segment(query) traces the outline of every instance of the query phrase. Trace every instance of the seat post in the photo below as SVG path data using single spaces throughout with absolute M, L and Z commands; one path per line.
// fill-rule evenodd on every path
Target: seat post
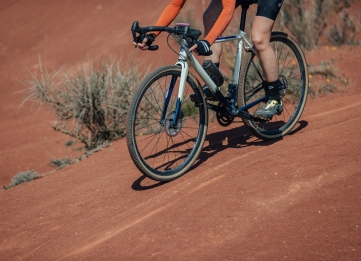
M 242 9 L 241 19 L 240 24 L 240 30 L 244 32 L 245 30 L 246 18 L 246 14 L 249 7 L 249 5 L 247 4 L 243 4 L 245 5 L 241 5 Z

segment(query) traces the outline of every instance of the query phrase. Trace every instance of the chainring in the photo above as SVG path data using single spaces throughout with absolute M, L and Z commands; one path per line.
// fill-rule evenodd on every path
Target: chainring
M 219 103 L 216 112 L 216 117 L 217 121 L 221 126 L 226 127 L 230 125 L 233 122 L 234 118 L 234 117 L 229 115 L 228 111 Z

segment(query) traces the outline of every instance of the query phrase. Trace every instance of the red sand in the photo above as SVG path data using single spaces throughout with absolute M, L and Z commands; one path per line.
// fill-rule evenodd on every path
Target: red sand
M 157 183 L 143 177 L 133 164 L 127 151 L 125 140 L 120 140 L 87 159 L 37 180 L 0 192 L 0 252 L 1 260 L 290 260 L 360 260 L 361 252 L 361 109 L 361 78 L 358 66 L 361 56 L 361 46 L 345 47 L 335 50 L 323 48 L 306 55 L 310 64 L 328 61 L 338 68 L 338 76 L 350 80 L 349 86 L 343 87 L 341 92 L 308 101 L 305 111 L 297 128 L 282 140 L 275 142 L 262 142 L 251 137 L 240 120 L 225 129 L 214 123 L 210 124 L 208 137 L 197 166 L 181 178 L 166 184 Z M 38 111 L 27 104 L 18 111 L 22 96 L 14 93 L 24 88 L 17 80 L 29 77 L 26 69 L 36 72 L 39 54 L 49 69 L 71 68 L 87 60 L 88 55 L 99 57 L 103 55 L 137 55 L 137 51 L 131 46 L 130 26 L 135 17 L 147 13 L 141 24 L 152 24 L 166 3 L 158 6 L 142 1 L 123 3 L 116 1 L 10 1 L 0 2 L 1 35 L 0 46 L 1 95 L 0 100 L 0 182 L 5 186 L 17 172 L 32 169 L 42 173 L 50 171 L 49 160 L 77 154 L 64 144 L 69 138 L 51 129 L 52 116 L 43 108 Z M 174 57 L 168 62 L 170 54 L 163 37 L 160 41 L 164 63 L 173 63 Z M 141 56 L 157 63 L 158 52 Z

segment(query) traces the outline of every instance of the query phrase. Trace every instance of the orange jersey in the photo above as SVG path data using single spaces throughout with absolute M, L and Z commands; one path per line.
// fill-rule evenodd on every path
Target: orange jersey
M 228 25 L 231 20 L 233 16 L 234 10 L 235 10 L 236 0 L 218 0 L 222 2 L 222 6 L 223 8 L 221 13 L 216 22 L 211 30 L 205 38 L 210 44 L 213 44 L 216 39 L 220 36 Z M 179 13 L 186 1 L 187 0 L 173 0 L 165 9 L 161 15 L 155 26 L 168 26 L 175 18 Z M 155 33 L 159 35 L 159 32 Z

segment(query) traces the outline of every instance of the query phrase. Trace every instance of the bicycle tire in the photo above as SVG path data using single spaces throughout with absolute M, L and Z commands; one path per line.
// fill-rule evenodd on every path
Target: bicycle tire
M 201 87 L 197 79 L 190 72 L 187 78 L 185 89 L 180 109 L 181 110 L 179 119 L 175 127 L 170 127 L 170 123 L 175 114 L 174 111 L 176 106 L 181 69 L 179 66 L 164 66 L 151 73 L 134 93 L 128 112 L 126 140 L 129 152 L 133 161 L 139 170 L 145 175 L 153 180 L 162 181 L 170 181 L 180 177 L 188 171 L 196 160 L 200 153 L 206 137 L 208 121 L 208 111 L 202 95 Z M 170 99 L 169 105 L 165 114 L 167 117 L 162 125 L 160 121 L 168 86 L 171 79 L 176 79 L 176 83 Z M 190 100 L 190 94 L 195 94 L 197 98 L 198 102 L 194 102 Z
M 243 119 L 245 126 L 249 129 L 252 134 L 261 139 L 268 140 L 283 137 L 291 131 L 301 116 L 306 103 L 308 92 L 308 69 L 305 57 L 300 47 L 290 36 L 285 33 L 279 32 L 272 32 L 270 43 L 274 49 L 278 63 L 280 77 L 283 77 L 287 82 L 287 89 L 285 94 L 282 98 L 283 108 L 283 112 L 279 115 L 275 115 L 270 121 L 259 121 Z M 245 62 L 240 73 L 239 81 L 238 102 L 239 106 L 244 106 L 265 95 L 263 84 L 265 83 L 264 76 L 257 56 L 253 51 L 249 50 L 245 56 Z M 259 107 L 263 106 L 263 102 L 246 111 L 252 115 Z

